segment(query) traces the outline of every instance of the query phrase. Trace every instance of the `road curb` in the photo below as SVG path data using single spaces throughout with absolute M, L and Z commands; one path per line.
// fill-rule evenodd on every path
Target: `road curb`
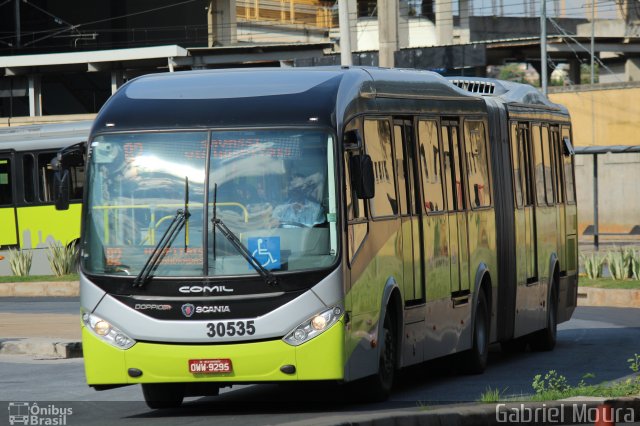
M 585 287 L 578 286 L 578 306 L 583 306 L 596 307 L 600 306 L 626 308 L 640 308 L 640 290 L 634 289 L 608 289 Z
M 79 281 L 61 281 L 59 282 L 20 282 L 0 283 L 0 297 L 75 297 L 79 296 Z
M 577 424 L 594 424 L 603 409 L 611 410 L 607 416 L 618 416 L 618 420 L 625 420 L 625 416 L 633 416 L 634 421 L 640 420 L 640 398 L 623 398 L 612 400 L 601 398 L 573 398 L 569 400 L 543 402 L 520 402 L 464 405 L 432 408 L 415 409 L 353 415 L 346 417 L 342 414 L 328 415 L 321 419 L 316 418 L 282 424 L 282 426 L 415 426 L 458 426 L 479 425 L 492 426 L 511 424 L 560 425 Z
M 61 359 L 82 357 L 82 342 L 57 339 L 43 338 L 16 338 L 14 339 L 4 339 L 0 340 L 0 355 L 29 355 L 43 357 L 61 358 Z

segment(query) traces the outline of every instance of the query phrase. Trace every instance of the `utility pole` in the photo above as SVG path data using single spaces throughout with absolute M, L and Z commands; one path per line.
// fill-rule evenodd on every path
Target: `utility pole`
M 594 195 L 594 245 L 597 252 L 599 249 L 599 232 L 598 189 L 598 155 L 593 154 L 593 161 Z M 591 5 L 591 34 L 590 57 L 590 83 L 593 87 L 595 83 L 594 60 L 595 54 L 595 0 L 592 0 Z M 592 145 L 595 145 L 595 106 L 593 89 L 590 91 L 591 99 L 591 133 Z
M 351 66 L 352 64 L 351 50 L 350 29 L 348 11 L 348 0 L 338 0 L 339 12 L 340 40 L 341 62 L 341 66 Z
M 15 21 L 16 43 L 16 48 L 20 49 L 21 47 L 21 29 L 20 8 L 20 0 L 15 0 L 14 6 L 15 16 Z
M 590 83 L 592 86 L 595 82 L 594 64 L 595 48 L 595 0 L 592 0 L 591 7 L 591 29 L 590 62 Z
M 540 19 L 541 35 L 540 43 L 541 55 L 541 68 L 540 72 L 541 82 L 542 91 L 545 96 L 547 95 L 547 45 L 546 22 L 546 0 L 541 0 L 541 15 Z

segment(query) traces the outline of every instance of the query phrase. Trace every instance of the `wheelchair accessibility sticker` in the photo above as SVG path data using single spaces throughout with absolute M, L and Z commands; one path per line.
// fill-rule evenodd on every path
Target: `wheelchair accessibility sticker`
M 281 266 L 280 237 L 255 237 L 253 238 L 248 238 L 248 247 L 249 251 L 260 263 L 266 270 L 279 269 Z

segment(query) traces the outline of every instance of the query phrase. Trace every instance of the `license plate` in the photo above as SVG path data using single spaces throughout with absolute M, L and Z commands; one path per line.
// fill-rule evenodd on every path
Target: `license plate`
M 189 360 L 189 372 L 193 374 L 227 374 L 233 371 L 232 363 L 230 359 L 197 359 L 193 360 Z

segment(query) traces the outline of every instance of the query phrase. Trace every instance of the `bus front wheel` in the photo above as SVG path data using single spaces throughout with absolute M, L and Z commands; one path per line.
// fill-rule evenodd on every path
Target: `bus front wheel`
M 381 402 L 388 399 L 394 380 L 397 364 L 397 346 L 395 322 L 389 311 L 386 311 L 383 323 L 383 327 L 381 335 L 379 360 L 377 373 L 365 379 L 358 382 L 356 392 L 353 396 L 358 400 L 364 400 L 370 402 Z
M 163 383 L 159 384 L 142 384 L 142 390 L 145 401 L 149 408 L 156 409 L 176 408 L 180 406 L 184 398 L 185 390 L 184 384 L 176 383 Z

